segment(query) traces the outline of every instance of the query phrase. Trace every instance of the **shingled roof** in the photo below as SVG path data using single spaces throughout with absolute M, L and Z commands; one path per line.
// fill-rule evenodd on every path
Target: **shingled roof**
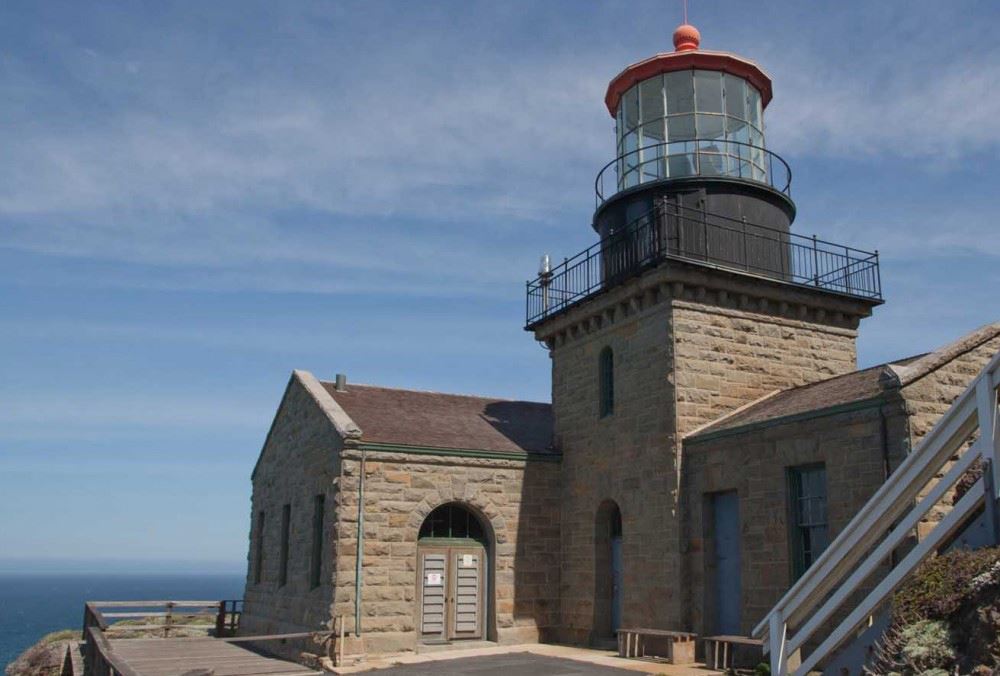
M 963 353 L 976 347 L 1000 334 L 1000 321 L 983 326 L 932 352 L 894 361 L 809 384 L 777 392 L 725 416 L 689 435 L 692 440 L 708 435 L 778 419 L 784 419 L 874 399 L 888 389 L 901 387 L 916 381 Z
M 886 363 L 814 383 L 777 392 L 729 415 L 694 433 L 692 438 L 729 429 L 742 427 L 770 420 L 789 417 L 875 398 L 884 391 L 884 378 L 895 379 Z
M 349 384 L 344 391 L 337 391 L 334 382 L 321 382 L 322 386 L 361 430 L 362 442 L 451 449 L 462 449 L 517 454 L 555 453 L 552 447 L 553 422 L 550 404 L 390 388 L 367 385 Z

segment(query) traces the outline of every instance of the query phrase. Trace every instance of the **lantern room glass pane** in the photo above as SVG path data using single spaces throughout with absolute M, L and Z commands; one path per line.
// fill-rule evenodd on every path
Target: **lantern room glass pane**
M 624 125 L 623 132 L 628 132 L 633 130 L 638 125 L 639 121 L 638 92 L 638 87 L 634 86 L 627 91 L 622 99 L 622 105 L 624 109 Z
M 677 141 L 684 141 L 696 138 L 695 123 L 695 115 L 680 115 L 668 118 L 667 124 L 668 140 L 672 142 Z
M 727 115 L 742 120 L 747 120 L 746 109 L 746 85 L 744 80 L 726 73 L 724 77 L 725 95 L 725 107 Z
M 725 137 L 724 128 L 725 118 L 720 115 L 697 114 L 697 137 L 701 139 L 721 139 Z
M 760 130 L 762 129 L 761 116 L 761 98 L 759 92 L 753 86 L 747 86 L 747 106 L 748 120 L 752 126 Z
M 666 93 L 667 114 L 672 115 L 682 113 L 689 113 L 694 111 L 694 94 L 692 72 L 687 70 L 668 73 L 664 76 L 664 86 Z
M 618 154 L 620 155 L 622 151 L 622 136 L 624 132 L 623 121 L 623 106 L 619 104 L 616 114 L 615 122 L 617 146 Z
M 695 78 L 695 106 L 697 112 L 712 112 L 719 113 L 723 112 L 722 85 L 722 72 L 698 70 L 694 72 Z
M 641 135 L 640 148 L 663 143 L 665 139 L 664 120 L 664 103 L 661 77 L 655 77 L 640 83 Z M 643 154 L 644 161 L 648 159 L 646 150 Z
M 638 150 L 638 131 L 633 131 L 625 135 L 622 152 L 624 156 L 624 173 L 621 178 L 621 183 L 622 187 L 631 187 L 639 184 L 638 173 L 637 167 L 640 161 Z
M 664 106 L 662 86 L 662 77 L 654 77 L 640 83 L 641 112 L 642 122 L 647 123 L 663 117 L 664 113 Z
M 734 141 L 740 143 L 749 143 L 749 128 L 746 122 L 737 118 L 727 117 L 726 121 L 727 123 L 726 136 L 727 140 Z

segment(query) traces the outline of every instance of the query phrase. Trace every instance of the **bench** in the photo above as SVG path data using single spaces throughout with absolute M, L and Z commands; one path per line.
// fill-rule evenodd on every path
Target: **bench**
M 702 638 L 705 642 L 705 661 L 707 666 L 710 656 L 713 660 L 713 669 L 719 670 L 720 666 L 724 670 L 731 666 L 733 655 L 731 647 L 737 645 L 754 646 L 763 649 L 763 641 L 747 637 L 730 635 L 719 635 Z M 720 661 L 720 647 L 721 649 L 721 664 Z
M 632 628 L 617 630 L 619 657 L 646 657 L 646 638 L 665 638 L 668 646 L 668 654 L 666 658 L 671 664 L 695 664 L 695 640 L 699 637 L 695 633 L 644 628 Z

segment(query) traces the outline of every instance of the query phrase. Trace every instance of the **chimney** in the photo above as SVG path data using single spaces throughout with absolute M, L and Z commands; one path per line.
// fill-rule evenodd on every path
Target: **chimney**
M 335 391 L 340 392 L 346 392 L 347 388 L 346 389 L 347 380 L 346 375 L 342 373 L 337 373 L 335 380 Z

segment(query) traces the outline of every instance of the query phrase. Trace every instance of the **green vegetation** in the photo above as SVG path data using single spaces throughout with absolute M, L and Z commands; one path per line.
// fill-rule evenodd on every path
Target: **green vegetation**
M 871 674 L 898 674 L 902 676 L 945 676 L 949 674 L 990 674 L 1000 665 L 1000 548 L 985 548 L 976 551 L 957 550 L 927 561 L 902 585 L 893 598 L 891 623 L 876 647 L 873 662 L 867 670 Z
M 6 676 L 60 676 L 63 663 L 67 648 L 71 641 L 78 641 L 80 637 L 80 631 L 67 629 L 48 634 L 21 654 L 17 659 L 6 667 L 5 672 Z

